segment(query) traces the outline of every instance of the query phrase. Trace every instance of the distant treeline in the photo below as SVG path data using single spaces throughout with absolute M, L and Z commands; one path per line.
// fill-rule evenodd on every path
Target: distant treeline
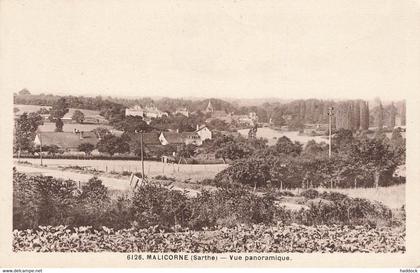
M 305 124 L 328 124 L 328 107 L 334 107 L 333 126 L 338 129 L 365 130 L 369 127 L 394 127 L 398 122 L 398 125 L 405 125 L 405 101 L 394 102 L 384 106 L 378 98 L 371 106 L 365 100 L 349 100 L 339 101 L 312 99 L 302 99 L 284 103 L 276 102 L 253 106 L 240 107 L 223 100 L 214 98 L 201 100 L 193 100 L 170 98 L 163 98 L 154 100 L 150 98 L 142 98 L 134 99 L 107 97 L 63 96 L 48 94 L 33 95 L 25 89 L 14 95 L 14 104 L 27 104 L 47 106 L 51 106 L 60 98 L 65 98 L 69 107 L 101 111 L 102 116 L 109 120 L 115 118 L 119 120 L 124 116 L 124 109 L 136 105 L 148 106 L 152 104 L 161 110 L 171 113 L 180 108 L 186 108 L 191 112 L 199 111 L 204 112 L 210 100 L 214 110 L 237 114 L 247 114 L 251 112 L 256 112 L 261 123 L 271 122 L 274 126 L 288 126 L 293 129 L 303 128 Z

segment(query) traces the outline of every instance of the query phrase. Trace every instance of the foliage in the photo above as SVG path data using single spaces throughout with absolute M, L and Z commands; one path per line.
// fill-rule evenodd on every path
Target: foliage
M 63 132 L 63 128 L 64 124 L 62 120 L 60 119 L 62 118 L 58 118 L 56 119 L 55 120 L 55 126 L 56 124 L 55 132 Z
M 85 143 L 81 143 L 78 147 L 78 150 L 85 153 L 86 155 L 90 155 L 91 153 L 95 148 L 95 146 L 93 144 L 84 142 Z
M 146 186 L 139 187 L 134 194 L 133 199 L 132 211 L 136 222 L 135 226 L 141 228 L 157 225 L 165 229 L 168 229 L 173 226 L 177 225 L 186 226 L 188 222 L 189 214 L 189 207 L 187 204 L 188 199 L 185 193 L 169 190 L 161 186 L 145 185 Z
M 277 226 L 273 225 L 237 225 L 230 228 L 220 227 L 210 231 L 193 231 L 185 229 L 175 233 L 171 232 L 160 232 L 155 226 L 147 229 L 125 229 L 115 230 L 105 227 L 94 229 L 90 227 L 82 227 L 70 228 L 63 225 L 59 226 L 44 226 L 31 230 L 13 230 L 13 251 L 63 252 L 101 252 L 108 251 L 130 253 L 150 252 L 155 253 L 173 252 L 188 253 L 224 253 L 228 252 L 241 253 L 247 252 L 254 253 L 295 253 L 299 252 L 308 253 L 402 253 L 406 252 L 405 243 L 405 229 L 386 228 L 374 229 L 362 226 L 353 227 L 332 225 L 326 226 L 309 227 L 302 225 Z
M 319 194 L 318 191 L 317 191 L 313 189 L 310 189 L 303 191 L 300 195 L 308 199 L 312 199 L 317 198 Z
M 49 112 L 50 116 L 49 117 L 50 121 L 54 121 L 56 124 L 56 131 L 58 132 L 62 132 L 63 123 L 61 119 L 63 118 L 65 114 L 69 112 L 69 106 L 65 98 L 60 98 L 55 102 L 54 102 Z
M 79 110 L 75 110 L 72 116 L 72 120 L 76 121 L 76 122 L 81 124 L 81 122 L 82 124 L 85 118 L 85 116 L 83 112 Z
M 48 152 L 49 155 L 53 155 L 54 156 L 55 154 L 60 153 L 60 148 L 56 145 L 52 144 L 54 145 L 44 146 L 42 147 L 42 151 L 47 152 Z
M 111 134 L 110 130 L 108 128 L 102 127 L 97 127 L 91 131 L 94 132 L 99 138 L 103 138 L 106 135 Z
M 196 153 L 197 146 L 196 146 L 193 144 L 187 144 L 189 145 L 183 144 L 179 149 L 177 154 L 179 157 L 186 158 L 193 158 Z
M 133 133 L 137 131 L 140 131 L 147 132 L 151 130 L 151 127 L 144 121 L 142 117 L 138 116 L 126 116 L 125 118 L 120 121 L 116 122 L 113 123 L 115 129 L 124 131 L 125 132 Z
M 275 148 L 276 152 L 282 154 L 295 156 L 300 155 L 300 154 L 302 151 L 302 144 L 298 143 L 300 142 L 295 142 L 293 143 L 288 137 L 284 136 L 283 136 L 279 138 L 274 148 Z
M 399 157 L 387 142 L 383 140 L 375 138 L 371 139 L 367 138 L 368 139 L 361 139 L 356 142 L 352 144 L 351 148 L 350 159 L 353 163 L 366 172 L 370 172 L 373 173 L 375 181 L 375 186 L 378 187 L 381 183 L 381 179 L 384 175 L 391 179 L 391 177 L 399 163 Z
M 39 114 L 35 113 L 31 113 L 27 114 L 25 111 L 15 122 L 14 141 L 14 150 L 16 151 L 20 150 L 21 151 L 25 150 L 27 151 L 33 149 L 33 142 L 38 126 L 43 124 L 42 118 Z
M 129 152 L 129 144 L 126 142 L 120 137 L 114 135 L 108 134 L 110 135 L 106 135 L 98 142 L 97 147 L 99 152 L 106 153 L 110 154 L 112 156 L 116 153 L 122 154 L 125 153 Z
M 231 183 L 233 182 L 237 182 L 254 187 L 254 188 L 259 187 L 265 186 L 267 182 L 270 178 L 270 168 L 269 163 L 265 160 L 261 158 L 246 158 L 248 159 L 236 160 L 233 164 L 216 175 L 215 180 L 220 182 L 227 181 Z
M 20 90 L 18 94 L 21 96 L 24 96 L 31 95 L 30 91 L 25 88 L 21 90 Z

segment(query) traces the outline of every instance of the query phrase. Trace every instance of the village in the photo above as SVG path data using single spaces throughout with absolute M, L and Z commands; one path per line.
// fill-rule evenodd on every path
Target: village
M 221 226 L 236 234 L 235 227 L 239 224 L 259 224 L 267 228 L 277 221 L 283 221 L 286 229 L 298 228 L 297 232 L 304 232 L 312 226 L 322 230 L 322 225 L 338 225 L 339 230 L 344 225 L 385 226 L 384 233 L 394 239 L 390 245 L 359 243 L 371 251 L 399 252 L 404 250 L 400 236 L 404 221 L 405 167 L 405 101 L 382 102 L 379 98 L 369 101 L 359 99 L 340 101 L 310 99 L 245 106 L 214 98 L 191 100 L 166 98 L 153 100 L 149 98 L 130 99 L 32 94 L 26 89 L 14 94 L 14 112 L 15 118 L 13 166 L 15 189 L 18 203 L 14 225 L 17 229 L 36 228 L 36 223 L 65 223 L 72 226 L 88 226 L 118 229 L 131 228 L 142 230 L 155 226 L 176 237 L 173 232 L 185 228 L 195 230 L 217 230 Z M 43 213 L 34 215 L 37 222 L 32 222 L 24 212 L 29 209 L 25 200 L 32 197 L 43 191 L 41 199 L 53 205 L 55 211 L 65 208 L 62 213 Z M 306 250 L 312 251 L 325 249 L 321 244 Z M 221 251 L 225 251 L 230 242 L 224 241 Z M 359 230 L 362 236 L 369 236 L 368 230 Z M 350 252 L 345 244 L 336 248 Z M 17 249 L 32 249 L 27 244 Z M 25 191 L 25 187 L 35 187 L 33 191 Z M 152 245 L 142 245 L 148 251 Z M 329 232 L 338 232 L 333 228 Z

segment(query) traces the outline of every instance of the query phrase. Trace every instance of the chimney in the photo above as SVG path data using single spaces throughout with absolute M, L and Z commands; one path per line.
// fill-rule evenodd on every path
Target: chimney
M 196 130 L 199 130 L 199 125 L 197 123 L 196 128 Z
M 177 127 L 176 132 L 177 133 L 179 133 L 179 129 Z
M 83 137 L 83 131 L 80 131 L 79 133 L 79 137 L 82 141 Z

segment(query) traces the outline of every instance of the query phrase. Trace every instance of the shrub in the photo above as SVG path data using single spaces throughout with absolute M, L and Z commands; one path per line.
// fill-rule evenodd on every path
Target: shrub
M 298 222 L 306 225 L 333 224 L 362 225 L 377 226 L 390 225 L 392 218 L 392 211 L 378 202 L 372 202 L 368 200 L 360 198 L 350 198 L 341 194 L 325 194 L 330 199 L 311 199 L 314 201 L 308 203 L 310 209 L 306 210 L 302 209 L 295 216 Z
M 158 175 L 154 177 L 154 179 L 159 180 L 165 180 L 175 182 L 175 178 L 173 177 L 168 177 L 164 175 Z
M 166 229 L 176 225 L 187 226 L 189 215 L 188 197 L 183 192 L 171 190 L 159 185 L 152 185 L 148 184 L 143 186 L 138 187 L 133 197 L 132 208 L 133 215 L 136 222 L 136 227 L 141 228 L 158 225 L 160 227 Z
M 313 189 L 309 189 L 304 191 L 300 193 L 300 195 L 308 199 L 313 199 L 318 197 L 319 195 L 318 191 Z

